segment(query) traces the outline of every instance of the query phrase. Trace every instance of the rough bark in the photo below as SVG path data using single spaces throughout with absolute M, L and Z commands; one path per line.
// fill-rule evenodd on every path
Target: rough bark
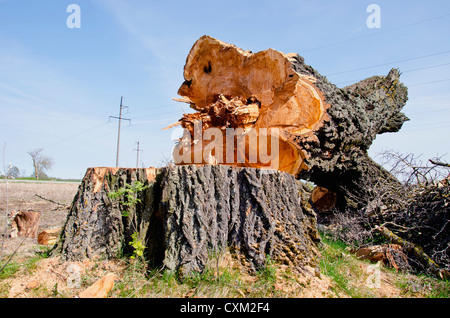
M 266 256 L 270 256 L 273 260 L 294 266 L 298 266 L 312 262 L 317 252 L 315 248 L 319 239 L 312 209 L 300 206 L 299 186 L 293 177 L 288 174 L 257 169 L 206 165 L 200 168 L 190 165 L 164 170 L 161 201 L 166 246 L 165 250 L 164 263 L 169 268 L 178 268 L 183 272 L 194 270 L 202 270 L 207 258 L 208 249 L 217 250 L 223 249 L 228 245 L 242 261 L 254 269 L 263 267 L 266 261 Z
M 276 261 L 300 268 L 304 265 L 316 265 L 318 254 L 317 245 L 320 241 L 316 227 L 315 214 L 304 198 L 301 185 L 292 175 L 277 171 L 214 165 L 188 165 L 155 169 L 89 168 L 75 197 L 56 252 L 71 260 L 97 256 L 114 257 L 122 253 L 132 252 L 128 244 L 135 231 L 145 244 L 145 256 L 148 262 L 155 266 L 163 265 L 184 275 L 194 271 L 200 272 L 204 269 L 209 253 L 221 251 L 228 247 L 249 268 L 255 270 L 265 265 L 267 256 Z M 108 193 L 137 180 L 148 186 L 136 196 L 142 201 L 133 207 L 125 206 L 120 199 L 111 199 Z M 124 209 L 128 209 L 127 213 L 122 213 Z
M 378 169 L 383 176 L 395 179 L 369 157 L 367 151 L 378 134 L 398 131 L 408 118 L 401 111 L 407 100 L 407 89 L 399 80 L 400 72 L 393 68 L 387 76 L 375 76 L 341 89 L 331 83 L 310 66 L 305 64 L 303 58 L 296 54 L 286 54 L 271 49 L 254 54 L 204 35 L 193 46 L 188 55 L 184 69 L 184 82 L 177 93 L 183 97 L 179 100 L 189 103 L 198 113 L 186 114 L 178 121 L 187 131 L 174 151 L 174 155 L 187 154 L 182 160 L 175 160 L 177 164 L 192 163 L 214 163 L 263 168 L 273 168 L 290 173 L 300 178 L 308 179 L 338 194 L 338 207 L 347 205 L 345 191 L 358 191 L 354 183 L 363 178 L 369 169 Z M 233 161 L 225 160 L 227 143 L 226 128 L 243 128 L 242 136 L 249 137 L 249 131 L 257 130 L 258 139 L 261 128 L 277 128 L 277 132 L 269 133 L 270 138 L 276 138 L 279 143 L 277 158 L 266 163 L 250 158 L 252 152 L 261 153 L 261 145 L 254 140 L 242 138 L 246 148 L 235 150 Z M 195 130 L 195 122 L 202 120 L 200 131 L 205 131 L 209 128 L 216 128 L 224 132 L 218 146 L 216 138 L 205 138 L 199 141 L 200 134 Z M 245 160 L 238 161 L 238 151 L 244 154 Z M 215 148 L 210 144 L 214 142 Z
M 397 69 L 392 69 L 387 76 L 375 76 L 341 89 L 332 84 L 311 67 L 305 64 L 303 58 L 297 56 L 293 61 L 293 68 L 298 72 L 316 78 L 316 87 L 323 93 L 325 102 L 332 106 L 326 110 L 329 118 L 320 129 L 315 132 L 316 139 L 305 139 L 297 138 L 299 146 L 307 152 L 305 164 L 310 168 L 300 172 L 298 176 L 312 181 L 338 194 L 338 207 L 342 209 L 348 206 L 347 197 L 347 192 L 357 195 L 364 180 L 371 179 L 375 176 L 393 182 L 398 183 L 397 179 L 381 166 L 372 160 L 368 154 L 368 149 L 378 134 L 389 132 L 397 132 L 408 119 L 401 111 L 407 100 L 407 88 L 399 81 L 400 73 Z
M 86 257 L 91 258 L 96 255 L 100 255 L 111 258 L 127 252 L 134 232 L 142 233 L 146 231 L 153 212 L 151 196 L 156 174 L 154 169 L 89 168 L 86 173 L 71 206 L 57 249 L 66 259 L 82 259 Z M 147 190 L 137 194 L 142 202 L 131 208 L 125 205 L 126 201 L 122 198 L 114 200 L 107 195 L 116 191 L 120 188 L 124 188 L 126 184 L 131 184 L 136 181 L 140 181 L 148 186 Z M 123 216 L 125 212 L 129 213 L 127 217 Z

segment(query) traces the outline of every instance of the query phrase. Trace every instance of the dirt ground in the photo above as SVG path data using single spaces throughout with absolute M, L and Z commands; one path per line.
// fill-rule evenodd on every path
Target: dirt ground
M 33 255 L 34 251 L 39 248 L 36 237 L 35 239 L 28 238 L 24 240 L 22 237 L 10 238 L 11 226 L 11 219 L 18 211 L 31 211 L 40 213 L 38 232 L 48 229 L 63 227 L 70 205 L 78 189 L 79 183 L 71 182 L 28 182 L 8 181 L 8 185 L 3 180 L 0 184 L 0 238 L 4 243 L 3 255 L 8 255 L 14 252 L 19 245 L 22 244 L 16 253 L 15 259 L 19 259 Z M 6 234 L 5 233 L 5 222 L 6 202 L 8 198 L 8 210 Z M 39 198 L 38 196 L 57 202 L 58 204 Z

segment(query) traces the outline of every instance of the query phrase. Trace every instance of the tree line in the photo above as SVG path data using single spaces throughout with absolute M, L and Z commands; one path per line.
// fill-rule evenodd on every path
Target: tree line
M 29 150 L 27 153 L 31 158 L 33 166 L 33 173 L 29 176 L 37 179 L 49 179 L 47 173 L 54 165 L 54 159 L 48 156 L 43 153 L 43 148 L 35 148 L 37 149 Z M 22 176 L 20 169 L 16 166 L 11 164 L 7 167 L 8 168 L 4 167 L 4 171 L 5 170 L 1 176 L 3 179 L 6 175 L 7 178 L 18 178 Z

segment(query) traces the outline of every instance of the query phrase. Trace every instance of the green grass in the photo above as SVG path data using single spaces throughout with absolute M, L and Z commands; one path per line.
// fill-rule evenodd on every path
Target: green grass
M 356 267 L 354 261 L 345 249 L 346 245 L 340 241 L 336 241 L 323 237 L 324 244 L 322 250 L 322 257 L 320 261 L 320 269 L 323 274 L 331 278 L 335 284 L 333 290 L 337 296 L 345 295 L 351 297 L 363 297 L 360 288 L 356 288 L 352 283 L 355 277 L 362 275 L 360 268 Z M 371 296 L 366 294 L 365 296 Z
M 0 280 L 8 278 L 15 274 L 18 270 L 22 269 L 31 274 L 36 268 L 38 262 L 42 259 L 49 257 L 49 255 L 51 248 L 47 247 L 41 246 L 34 256 L 28 259 L 21 263 L 17 263 L 16 261 L 10 261 L 5 265 L 6 260 L 7 262 L 7 257 L 5 256 L 3 261 L 0 264 L 0 268 L 4 268 L 0 273 Z
M 219 264 L 219 260 L 223 254 L 211 253 L 209 260 L 205 269 L 202 273 L 193 273 L 189 275 L 181 276 L 176 271 L 157 269 L 153 269 L 149 270 L 140 262 L 136 260 L 137 266 L 131 264 L 135 263 L 130 261 L 130 265 L 122 274 L 121 280 L 115 285 L 111 295 L 115 297 L 213 297 L 272 297 L 276 294 L 275 285 L 277 278 L 276 264 L 269 258 L 267 258 L 267 264 L 255 273 L 242 272 L 241 269 L 228 264 L 227 265 Z M 283 296 L 278 293 L 277 296 Z M 136 271 L 134 267 L 138 267 Z
M 416 297 L 417 295 L 421 295 L 427 298 L 450 298 L 450 281 L 439 280 L 433 277 L 422 274 L 419 275 L 409 276 L 399 276 L 399 278 L 396 282 L 396 286 L 401 289 L 405 296 L 412 297 Z
M 325 274 L 333 280 L 334 284 L 333 290 L 338 297 L 343 296 L 356 298 L 379 297 L 386 297 L 381 290 L 368 285 L 367 280 L 371 274 L 367 269 L 370 262 L 358 260 L 355 256 L 350 254 L 348 247 L 345 243 L 331 239 L 325 235 L 322 235 L 322 240 L 324 244 L 322 250 L 322 258 L 320 262 L 321 273 Z M 425 275 L 414 275 L 410 273 L 402 272 L 397 272 L 392 268 L 381 266 L 380 271 L 382 278 L 389 277 L 390 284 L 397 289 L 399 296 L 404 297 L 450 298 L 450 281 L 446 281 Z M 387 283 L 381 279 L 380 289 L 382 289 Z
M 298 272 L 287 266 L 281 266 L 268 257 L 265 266 L 252 273 L 245 270 L 239 262 L 227 253 L 211 253 L 204 272 L 181 277 L 174 271 L 157 268 L 150 269 L 140 258 L 132 259 L 125 257 L 118 259 L 115 274 L 119 276 L 109 296 L 119 298 L 196 297 L 262 298 L 283 297 L 299 297 L 303 291 L 314 289 L 313 278 L 301 279 Z M 450 282 L 423 275 L 415 275 L 399 272 L 385 267 L 380 269 L 383 277 L 389 281 L 382 280 L 381 288 L 373 288 L 367 284 L 369 262 L 356 259 L 348 250 L 347 246 L 342 242 L 333 240 L 323 235 L 319 268 L 326 291 L 313 294 L 317 297 L 349 297 L 358 298 L 391 297 L 392 294 L 386 293 L 384 288 L 389 288 L 395 292 L 392 297 L 415 297 L 450 298 Z M 49 256 L 48 249 L 43 249 L 34 256 L 20 263 L 11 261 L 0 274 L 0 297 L 7 297 L 11 284 L 11 279 L 34 274 L 41 260 Z M 41 287 L 28 293 L 29 297 L 71 297 L 94 283 L 105 274 L 103 260 L 97 260 L 83 275 L 79 291 L 68 291 L 61 293 L 59 286 Z

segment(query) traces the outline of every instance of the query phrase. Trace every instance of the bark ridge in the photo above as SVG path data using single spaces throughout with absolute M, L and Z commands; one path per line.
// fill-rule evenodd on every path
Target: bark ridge
M 317 231 L 315 214 L 307 202 L 301 183 L 290 174 L 274 170 L 235 167 L 219 165 L 185 165 L 155 169 L 131 168 L 89 168 L 75 197 L 56 251 L 71 260 L 99 255 L 110 258 L 129 252 L 133 233 L 137 233 L 146 244 L 145 254 L 148 262 L 156 266 L 163 265 L 184 275 L 193 272 L 203 272 L 209 253 L 220 251 L 227 247 L 246 265 L 253 271 L 265 266 L 268 257 L 275 261 L 301 269 L 304 265 L 317 266 L 319 235 Z M 136 194 L 139 201 L 132 207 L 126 205 L 123 199 L 111 199 L 108 193 L 137 181 L 146 185 L 145 189 Z

